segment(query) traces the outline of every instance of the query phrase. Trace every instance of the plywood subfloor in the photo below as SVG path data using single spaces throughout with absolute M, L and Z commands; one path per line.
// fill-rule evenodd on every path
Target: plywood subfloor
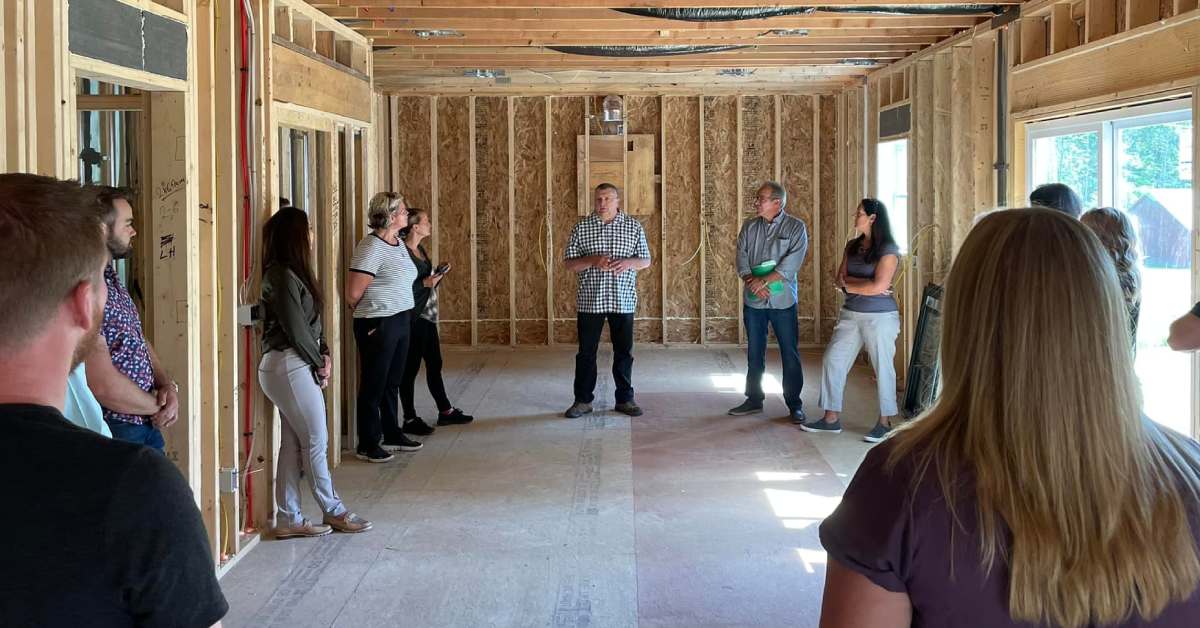
M 876 409 L 868 370 L 853 373 L 848 392 L 847 433 L 810 436 L 788 424 L 778 394 L 769 399 L 766 415 L 734 418 L 723 413 L 742 399 L 743 351 L 657 348 L 637 351 L 633 380 L 646 415 L 636 419 L 613 413 L 608 354 L 601 356 L 597 414 L 577 421 L 559 418 L 571 398 L 572 350 L 448 352 L 446 378 L 452 401 L 481 417 L 473 425 L 438 429 L 423 450 L 380 466 L 350 458 L 335 472 L 336 487 L 350 508 L 375 522 L 375 529 L 364 534 L 263 542 L 221 581 L 232 610 L 223 623 L 226 627 L 503 626 L 817 626 L 824 568 L 816 524 L 832 509 L 868 447 L 858 439 L 871 425 Z M 805 406 L 814 414 L 821 356 L 805 353 Z M 418 410 L 431 417 L 432 403 L 419 382 Z M 771 353 L 768 372 L 779 378 L 778 357 Z M 320 517 L 305 496 L 310 519 Z

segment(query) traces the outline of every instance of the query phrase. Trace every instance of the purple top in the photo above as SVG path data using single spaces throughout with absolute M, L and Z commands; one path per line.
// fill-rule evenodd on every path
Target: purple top
M 835 512 L 820 525 L 820 539 L 830 558 L 859 573 L 889 591 L 907 593 L 913 607 L 913 628 L 983 628 L 1037 625 L 1015 622 L 1009 617 L 1007 597 L 1009 572 L 1001 559 L 986 576 L 980 560 L 975 507 L 967 493 L 971 484 L 965 474 L 958 512 L 963 529 L 957 530 L 951 543 L 952 521 L 934 470 L 930 470 L 914 492 L 912 485 L 914 466 L 901 462 L 891 474 L 883 469 L 891 446 L 885 442 L 868 453 Z M 1147 623 L 1136 617 L 1113 627 L 1152 626 L 1168 628 L 1194 628 L 1200 625 L 1200 589 L 1183 602 L 1170 604 L 1155 621 Z
M 113 267 L 110 263 L 103 272 L 109 295 L 104 310 L 101 332 L 107 343 L 114 367 L 145 391 L 152 392 L 154 383 L 154 376 L 147 343 L 143 334 L 139 314 L 128 292 L 119 280 Z M 103 407 L 104 420 L 123 422 L 141 425 L 148 423 L 150 417 L 118 413 Z

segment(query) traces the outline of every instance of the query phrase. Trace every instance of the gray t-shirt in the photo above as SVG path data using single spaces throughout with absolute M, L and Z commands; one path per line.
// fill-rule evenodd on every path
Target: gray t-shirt
M 845 299 L 843 307 L 850 311 L 861 313 L 877 313 L 898 311 L 898 305 L 893 295 L 864 295 L 848 294 Z M 853 240 L 847 246 L 846 252 L 847 266 L 847 274 L 854 278 L 874 280 L 878 261 L 868 262 Z M 881 247 L 879 258 L 889 255 L 899 256 L 899 247 L 893 243 Z
M 1013 622 L 1008 611 L 1009 571 L 1001 559 L 989 573 L 983 569 L 980 558 L 977 519 L 970 470 L 958 474 L 962 479 L 956 520 L 945 504 L 936 471 L 930 469 L 914 487 L 916 464 L 902 460 L 891 472 L 884 466 L 893 444 L 886 442 L 869 451 L 834 513 L 819 526 L 820 540 L 829 557 L 888 591 L 908 594 L 913 608 L 912 628 L 1008 628 L 1014 626 L 1031 628 L 1037 624 Z M 1105 628 L 1152 626 L 1160 628 L 1195 628 L 1200 612 L 1200 588 L 1185 600 L 1172 602 L 1154 622 L 1141 622 L 1137 617 Z

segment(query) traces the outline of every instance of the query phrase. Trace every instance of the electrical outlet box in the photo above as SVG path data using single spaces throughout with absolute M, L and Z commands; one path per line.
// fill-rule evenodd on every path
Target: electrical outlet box
M 237 320 L 239 325 L 244 326 L 252 326 L 262 318 L 261 311 L 261 306 L 258 304 L 244 304 L 238 306 L 237 313 Z
M 239 475 L 236 469 L 230 468 L 221 468 L 219 471 L 219 489 L 221 493 L 232 494 L 236 494 L 239 489 Z

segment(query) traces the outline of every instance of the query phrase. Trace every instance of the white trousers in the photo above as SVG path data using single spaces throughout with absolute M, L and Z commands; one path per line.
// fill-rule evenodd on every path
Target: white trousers
M 833 336 L 824 353 L 820 399 L 819 406 L 828 411 L 841 412 L 843 408 L 843 396 L 847 376 L 860 351 L 865 347 L 876 373 L 880 412 L 880 416 L 892 416 L 898 414 L 896 394 L 896 376 L 894 362 L 897 336 L 900 330 L 899 312 L 861 313 L 843 309 L 834 330 Z
M 276 480 L 276 526 L 297 526 L 303 521 L 300 492 L 302 471 L 307 471 L 306 475 L 312 493 L 323 513 L 337 517 L 347 510 L 334 489 L 327 461 L 327 449 L 328 437 L 324 396 L 313 376 L 310 366 L 292 348 L 285 351 L 270 351 L 263 355 L 259 369 L 259 382 L 265 394 L 278 409 L 281 416 L 281 439 Z

